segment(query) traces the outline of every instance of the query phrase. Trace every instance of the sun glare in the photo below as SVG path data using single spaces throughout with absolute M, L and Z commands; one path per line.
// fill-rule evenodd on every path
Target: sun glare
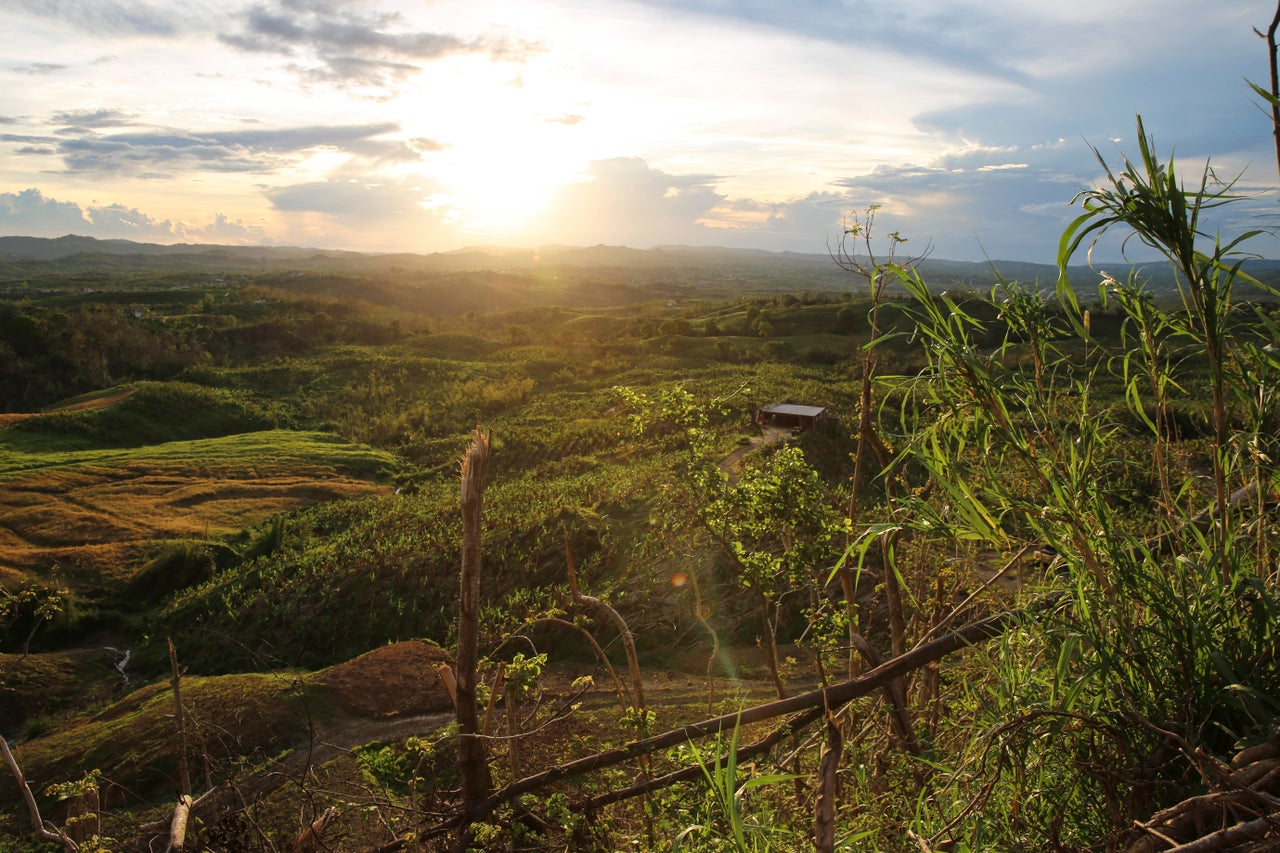
M 558 188 L 572 180 L 575 170 L 550 151 L 540 152 L 513 140 L 520 150 L 472 151 L 443 178 L 460 226 L 469 231 L 502 233 L 526 228 L 547 211 Z
M 432 209 L 445 214 L 459 230 L 476 238 L 510 238 L 513 232 L 526 230 L 549 212 L 559 188 L 574 181 L 587 165 L 586 135 L 563 120 L 568 104 L 576 103 L 557 82 L 542 80 L 534 67 L 520 67 L 468 57 L 441 64 L 434 72 L 439 76 L 421 80 L 417 96 L 408 93 L 405 102 L 412 117 L 405 122 L 409 134 L 440 139 L 445 145 L 430 158 L 431 177 L 439 193 L 431 202 Z M 446 127 L 434 124 L 430 117 L 444 112 L 453 117 Z

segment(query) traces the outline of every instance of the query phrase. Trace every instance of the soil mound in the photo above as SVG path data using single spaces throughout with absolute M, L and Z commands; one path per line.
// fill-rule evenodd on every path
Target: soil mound
M 436 713 L 453 710 L 454 705 L 437 669 L 442 665 L 448 666 L 451 662 L 449 656 L 439 647 L 420 641 L 405 641 L 378 648 L 346 662 L 321 671 L 314 676 L 314 682 L 327 690 L 335 706 L 344 712 L 358 717 L 377 718 Z

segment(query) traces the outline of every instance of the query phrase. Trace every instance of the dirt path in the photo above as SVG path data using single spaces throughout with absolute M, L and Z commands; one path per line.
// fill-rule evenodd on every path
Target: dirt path
M 738 448 L 726 457 L 719 463 L 719 467 L 729 478 L 730 485 L 735 484 L 737 479 L 737 471 L 742 459 L 761 446 L 778 443 L 787 439 L 792 433 L 790 429 L 767 425 L 762 427 L 762 435 L 750 437 L 747 443 Z

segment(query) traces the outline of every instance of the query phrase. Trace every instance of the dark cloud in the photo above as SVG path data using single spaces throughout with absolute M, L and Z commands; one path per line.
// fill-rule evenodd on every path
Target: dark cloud
M 18 117 L 0 116 L 0 124 L 15 124 L 19 122 Z
M 51 117 L 50 121 L 57 124 L 74 126 L 78 128 L 96 128 L 111 127 L 132 124 L 137 115 L 124 110 L 114 109 L 79 109 L 55 112 Z
M 52 155 L 58 153 L 55 148 L 44 146 L 23 146 L 16 149 L 16 153 L 21 154 L 48 155 Z
M 1088 145 L 1077 139 L 1013 149 L 979 149 L 945 156 L 929 166 L 883 167 L 838 181 L 856 210 L 872 202 L 884 204 L 880 216 L 883 234 L 899 228 L 917 244 L 932 242 L 935 257 L 980 261 L 984 256 L 999 260 L 1020 260 L 1055 263 L 1059 238 L 1069 222 L 1083 211 L 1075 201 L 1079 193 L 1101 179 L 1101 170 Z M 1203 223 L 1209 232 L 1221 227 L 1225 233 L 1238 233 L 1245 221 L 1256 221 L 1268 205 L 1246 197 L 1241 203 L 1206 217 Z M 1123 229 L 1118 229 L 1099 244 L 1093 257 L 1114 263 L 1122 255 Z M 1154 257 L 1134 242 L 1127 247 L 1129 261 L 1148 261 Z M 1202 160 L 1185 177 L 1197 179 Z
M 232 242 L 239 243 L 262 243 L 275 242 L 266 238 L 264 229 L 260 226 L 248 225 L 239 219 L 232 219 L 219 211 L 207 225 L 198 227 L 187 226 L 183 232 L 189 237 L 198 237 L 201 241 L 224 243 Z
M 721 177 L 707 174 L 677 175 L 665 172 L 636 157 L 593 162 L 589 169 L 591 180 L 573 185 L 560 192 L 544 220 L 551 231 L 537 236 L 546 240 L 583 244 L 622 244 L 640 247 L 668 244 L 689 244 L 826 253 L 829 239 L 840 234 L 842 217 L 857 206 L 855 198 L 843 190 L 829 190 L 782 202 L 767 202 L 746 198 L 730 199 L 719 188 Z
M 460 240 L 455 218 L 447 208 L 432 204 L 432 189 L 421 180 L 373 180 L 365 179 L 320 181 L 264 188 L 263 192 L 275 211 L 283 229 L 280 236 L 286 242 L 303 245 L 359 246 L 368 251 L 402 251 L 407 246 L 444 249 L 456 247 Z
M 80 30 L 93 34 L 112 33 L 166 36 L 178 31 L 178 11 L 173 8 L 163 8 L 136 0 L 8 0 L 17 9 L 42 18 L 53 19 Z
M 692 13 L 741 21 L 821 40 L 836 42 L 851 49 L 868 48 L 879 49 L 1022 85 L 1028 81 L 1027 75 L 1014 66 L 1014 60 L 1025 56 L 1029 23 L 976 3 L 963 2 L 921 5 L 917 10 L 900 4 L 857 0 L 836 3 L 829 0 L 794 0 L 785 4 L 769 0 L 645 0 L 648 4 L 681 13 Z M 1077 35 L 1087 39 L 1087 31 Z
M 915 244 L 932 243 L 936 257 L 975 260 L 987 255 L 995 259 L 1051 262 L 1055 259 L 1058 235 L 1076 213 L 1068 206 L 1082 182 L 1061 169 L 1061 149 L 1057 146 L 1045 146 L 1037 150 L 1002 151 L 978 150 L 966 155 L 953 155 L 948 162 L 927 166 L 879 167 L 868 173 L 839 181 L 851 201 L 850 210 L 860 209 L 871 203 L 883 203 L 883 233 L 900 229 Z
M 41 76 L 51 74 L 68 68 L 70 66 L 63 64 L 37 62 L 14 67 L 15 72 L 31 76 Z
M 71 138 L 55 140 L 31 137 L 13 140 L 34 143 L 54 143 L 68 171 L 163 176 L 159 169 L 189 169 L 214 172 L 269 172 L 293 160 L 299 153 L 318 148 L 329 148 L 365 157 L 376 163 L 408 162 L 418 159 L 418 152 L 403 142 L 376 138 L 400 130 L 394 122 L 349 126 L 319 126 L 272 129 L 246 129 L 197 133 L 174 129 L 162 129 L 105 135 L 87 132 Z
M 368 59 L 354 56 L 328 57 L 322 66 L 306 66 L 294 63 L 288 67 L 308 82 L 317 83 L 337 83 L 345 87 L 382 90 L 395 83 L 401 83 L 420 70 L 418 66 L 410 63 Z M 382 92 L 383 97 L 391 97 L 393 92 Z
M 53 144 L 59 141 L 56 137 L 41 136 L 17 134 L 0 134 L 0 142 L 22 143 L 35 144 Z
M 513 45 L 485 39 L 465 40 L 450 34 L 403 30 L 403 19 L 398 14 L 365 12 L 351 3 L 329 2 L 307 3 L 279 0 L 273 4 L 257 4 L 245 11 L 238 31 L 220 33 L 218 38 L 227 45 L 243 51 L 272 54 L 296 60 L 289 66 L 308 80 L 358 88 L 381 89 L 401 81 L 419 70 L 418 64 L 461 53 L 483 53 L 506 56 L 527 53 L 532 47 L 526 44 Z
M 83 207 L 73 202 L 64 202 L 45 196 L 39 189 L 31 188 L 17 193 L 0 193 L 0 234 L 48 237 L 76 234 L 104 238 L 120 238 L 164 242 L 211 242 L 257 244 L 266 242 L 263 228 L 228 218 L 219 212 L 205 225 L 157 219 L 137 209 L 118 204 Z
M 741 223 L 731 229 L 722 229 L 724 244 L 774 250 L 794 250 L 812 253 L 823 253 L 840 234 L 844 218 L 854 207 L 854 201 L 847 193 L 820 191 L 782 203 L 763 203 L 751 200 L 733 200 L 724 206 L 723 216 L 731 223 L 740 218 Z
M 387 30 L 401 22 L 399 17 L 391 14 L 362 15 L 353 8 L 317 7 L 302 8 L 289 4 L 281 4 L 274 9 L 260 5 L 250 8 L 244 18 L 242 30 L 238 33 L 221 34 L 219 38 L 225 43 L 242 50 L 292 56 L 300 51 L 314 52 L 323 59 L 336 57 L 373 56 L 420 60 L 436 59 L 468 47 L 463 41 L 454 36 L 431 33 L 394 33 Z

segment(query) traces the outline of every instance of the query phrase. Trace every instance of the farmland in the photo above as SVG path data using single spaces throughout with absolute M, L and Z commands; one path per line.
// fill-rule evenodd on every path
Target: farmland
M 480 424 L 489 436 L 480 634 L 489 726 L 503 726 L 499 785 L 570 757 L 850 678 L 975 620 L 1025 608 L 1051 612 L 1047 634 L 1020 628 L 853 703 L 843 713 L 845 799 L 835 812 L 846 849 L 911 849 L 904 826 L 1012 850 L 1053 833 L 1069 848 L 1126 832 L 1108 812 L 1149 819 L 1148 785 L 1169 802 L 1196 789 L 1177 759 L 1147 767 L 1153 736 L 1114 737 L 1123 719 L 1188 728 L 1201 717 L 1160 717 L 1162 674 L 1122 671 L 1133 705 L 1115 712 L 1105 677 L 1063 694 L 1082 653 L 1125 618 L 1139 639 L 1156 628 L 1116 606 L 1139 544 L 1165 534 L 1219 555 L 1200 580 L 1228 571 L 1215 535 L 1178 522 L 1214 500 L 1216 375 L 1187 336 L 1159 327 L 1143 339 L 1140 318 L 1182 316 L 1175 292 L 1099 288 L 1074 308 L 1049 298 L 1050 284 L 950 278 L 865 279 L 832 263 L 729 256 L 610 254 L 586 266 L 533 267 L 516 258 L 221 257 L 55 254 L 9 261 L 0 309 L 0 576 L 6 589 L 1 726 L 53 819 L 135 842 L 165 813 L 183 766 L 195 789 L 216 792 L 197 832 L 212 849 L 271 849 L 332 805 L 339 814 L 328 838 L 344 849 L 428 845 L 457 788 L 445 675 L 458 639 L 459 461 Z M 1228 484 L 1265 495 L 1247 517 L 1250 557 L 1217 595 L 1179 578 L 1192 621 L 1235 646 L 1179 710 L 1218 722 L 1193 736 L 1222 755 L 1259 737 L 1269 667 L 1260 666 L 1249 701 L 1225 701 L 1220 679 L 1261 661 L 1273 632 L 1268 616 L 1233 630 L 1236 595 L 1267 614 L 1274 520 L 1265 508 L 1274 400 L 1233 403 L 1231 430 L 1261 441 L 1254 456 L 1234 455 Z M 703 788 L 672 788 L 617 806 L 613 822 L 581 822 L 563 805 L 627 786 L 628 771 L 614 769 L 557 790 L 536 829 L 508 802 L 478 831 L 509 843 L 597 849 L 648 837 L 657 849 L 712 849 L 734 825 L 708 766 Z M 753 767 L 760 791 L 738 824 L 781 850 L 812 832 L 812 806 L 789 780 L 819 774 L 819 741 L 799 741 L 782 778 Z M 1265 290 L 1242 291 L 1228 324 L 1242 384 L 1266 373 L 1277 309 Z M 781 401 L 828 407 L 834 420 L 776 443 L 758 442 L 757 409 Z M 705 760 L 715 745 L 685 744 L 654 756 L 643 772 Z M 1092 765 L 1067 773 L 1064 753 L 1116 761 L 1141 778 L 1122 783 Z M 49 784 L 93 786 L 102 806 L 77 815 Z M 177 665 L 194 735 L 174 732 L 171 678 Z M 1022 750 L 1022 777 L 982 764 L 993 747 Z M 1017 808 L 1029 784 L 1053 791 L 1054 806 Z M 1052 609 L 1064 594 L 1097 604 L 1093 615 Z M 990 817 L 965 808 L 981 775 Z M 26 815 L 12 808 L 4 830 L 19 838 Z

